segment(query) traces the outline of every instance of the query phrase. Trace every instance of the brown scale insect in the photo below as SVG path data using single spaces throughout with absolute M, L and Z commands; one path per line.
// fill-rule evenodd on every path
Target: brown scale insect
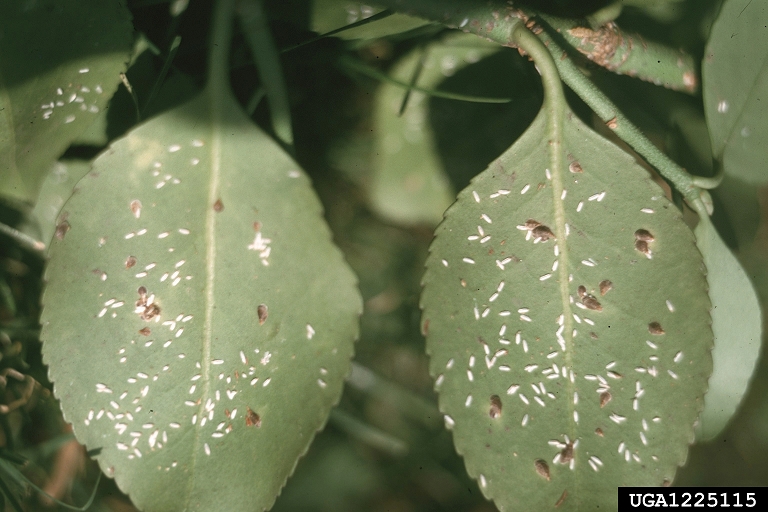
M 257 313 L 258 317 L 259 325 L 263 325 L 266 321 L 268 316 L 268 307 L 264 304 L 260 304 L 257 308 Z
M 247 411 L 245 417 L 245 424 L 250 427 L 253 426 L 257 427 L 257 428 L 261 426 L 261 421 L 260 416 L 249 407 L 247 407 Z
M 593 331 L 591 332 L 590 333 L 590 337 L 594 339 L 598 339 L 599 338 L 597 334 Z
M 593 296 L 587 293 L 586 286 L 580 285 L 577 290 L 577 293 L 583 305 L 589 309 L 597 311 L 602 311 L 602 306 L 598 300 Z
M 534 467 L 537 473 L 548 481 L 551 481 L 550 472 L 548 465 L 545 460 L 539 459 L 534 460 Z
M 531 231 L 534 238 L 539 238 L 543 241 L 547 241 L 547 240 L 556 238 L 554 234 L 549 227 L 541 224 L 532 229 Z
M 154 303 L 147 305 L 145 311 L 141 314 L 141 318 L 146 321 L 148 321 L 160 314 L 161 310 L 157 304 Z
M 583 169 L 581 165 L 576 161 L 574 161 L 569 164 L 569 168 L 570 172 L 575 173 L 583 173 Z
M 653 242 L 655 239 L 652 234 L 648 231 L 644 229 L 638 229 L 634 234 L 636 240 L 641 240 L 647 242 Z
M 142 205 L 141 201 L 137 200 L 133 200 L 130 204 L 130 209 L 132 213 L 137 219 L 140 217 Z
M 602 408 L 606 405 L 612 400 L 612 396 L 610 392 L 606 391 L 603 391 L 605 392 L 600 393 L 600 407 Z
M 595 434 L 601 437 L 604 437 L 604 434 L 602 429 L 598 427 L 598 428 L 595 429 Z
M 529 230 L 531 230 L 535 228 L 540 225 L 541 225 L 541 223 L 533 219 L 528 219 L 525 223 L 525 227 Z
M 489 415 L 492 419 L 496 419 L 501 416 L 502 408 L 502 404 L 499 395 L 492 395 L 490 398 L 490 404 Z
M 639 252 L 643 254 L 650 259 L 652 252 L 647 242 L 643 240 L 636 240 L 635 245 L 635 249 Z
M 559 462 L 564 465 L 570 463 L 573 458 L 573 442 L 568 442 L 565 447 L 561 450 L 560 454 L 560 458 Z
M 583 305 L 589 309 L 596 311 L 602 311 L 602 306 L 598 300 L 593 296 L 588 294 L 583 296 L 581 300 Z
M 213 208 L 215 212 L 219 212 L 223 211 L 224 207 L 222 200 L 220 198 L 218 199 L 217 199 L 213 206 Z
M 157 304 L 153 302 L 149 304 L 147 302 L 147 290 L 144 286 L 140 286 L 137 291 L 139 295 L 139 299 L 135 302 L 136 308 L 144 308 L 139 313 L 142 320 L 148 321 L 160 314 L 161 310 Z
M 665 334 L 665 332 L 661 325 L 657 322 L 651 322 L 648 326 L 649 333 L 653 335 L 661 335 Z
M 67 220 L 62 220 L 57 226 L 55 232 L 56 239 L 63 240 L 66 234 L 70 229 L 71 227 Z
M 564 490 L 557 502 L 555 504 L 555 508 L 557 508 L 564 503 L 565 499 L 567 498 L 568 494 L 567 490 Z
M 639 252 L 645 255 L 646 257 L 651 258 L 652 252 L 649 245 L 649 242 L 653 242 L 655 239 L 651 233 L 647 230 L 643 229 L 637 229 L 634 234 L 636 240 L 635 243 L 635 249 Z
M 147 327 L 144 327 L 138 331 L 139 333 L 140 334 L 144 336 L 148 336 L 151 334 L 151 330 Z
M 136 265 L 137 261 L 137 260 L 134 256 L 130 256 L 126 259 L 125 264 L 125 269 L 129 269 Z
M 604 280 L 600 282 L 599 286 L 600 292 L 602 296 L 606 295 L 613 287 L 613 283 L 609 280 Z

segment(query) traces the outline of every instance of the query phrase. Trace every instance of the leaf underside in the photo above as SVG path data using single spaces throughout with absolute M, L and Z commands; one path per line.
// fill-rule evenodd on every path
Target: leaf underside
M 747 389 L 759 357 L 762 339 L 762 317 L 758 297 L 745 271 L 722 240 L 709 219 L 703 219 L 696 227 L 694 232 L 708 270 L 707 278 L 712 305 L 712 327 L 715 339 L 715 345 L 712 353 L 713 361 L 713 371 L 697 431 L 697 442 L 710 440 L 721 432 L 735 412 Z
M 229 96 L 216 116 L 205 94 L 131 131 L 98 158 L 65 207 L 52 247 L 42 319 L 45 360 L 66 418 L 73 423 L 77 439 L 91 449 L 102 448 L 99 463 L 141 510 L 260 510 L 269 508 L 339 397 L 350 364 L 361 304 L 353 275 L 334 246 L 308 179 L 269 137 L 248 120 Z
M 768 183 L 768 172 L 766 172 L 764 144 L 768 136 L 768 119 L 765 115 L 764 100 L 768 92 L 768 32 L 764 29 L 768 23 L 768 3 L 748 0 L 730 0 L 723 4 L 722 10 L 713 25 L 702 65 L 703 95 L 705 112 L 715 158 L 721 160 L 725 172 L 750 183 Z
M 546 117 L 542 114 L 513 146 L 461 192 L 438 229 L 428 259 L 422 299 L 424 329 L 442 412 L 470 475 L 478 479 L 482 492 L 502 510 L 615 510 L 617 485 L 657 485 L 672 481 L 677 467 L 684 462 L 711 371 L 712 335 L 704 267 L 691 232 L 682 221 L 680 213 L 629 156 L 594 133 L 570 113 L 565 116 L 562 146 L 566 169 L 549 171 Z
M 34 202 L 40 187 L 54 162 L 77 136 L 98 118 L 120 83 L 119 73 L 125 70 L 133 35 L 129 12 L 125 6 L 113 0 L 79 0 L 75 1 L 43 0 L 32 2 L 10 0 L 0 3 L 0 195 L 16 201 Z

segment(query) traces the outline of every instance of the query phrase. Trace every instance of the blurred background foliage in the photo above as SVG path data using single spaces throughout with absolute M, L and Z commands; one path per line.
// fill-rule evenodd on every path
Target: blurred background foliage
M 365 307 L 354 367 L 341 402 L 279 497 L 274 511 L 371 511 L 376 512 L 493 511 L 466 473 L 437 410 L 419 323 L 420 280 L 433 229 L 452 197 L 526 129 L 542 102 L 541 84 L 531 63 L 510 48 L 492 49 L 478 40 L 478 48 L 444 50 L 454 36 L 435 24 L 396 15 L 321 39 L 315 37 L 376 14 L 382 9 L 340 0 L 269 0 L 265 6 L 286 83 L 295 143 L 288 149 L 312 177 L 336 240 L 359 279 Z M 63 501 L 80 504 L 87 500 L 98 470 L 70 435 L 49 390 L 38 339 L 43 257 L 0 233 L 0 370 L 4 409 L 0 414 L 0 479 L 31 511 L 56 507 L 28 491 L 16 473 L 15 453 L 33 462 L 21 468 L 27 478 Z M 133 93 L 121 86 L 97 122 L 69 148 L 47 178 L 37 206 L 27 210 L 0 203 L 0 221 L 44 241 L 52 236 L 57 212 L 79 178 L 88 170 L 87 162 L 132 126 L 191 97 L 203 84 L 211 1 L 127 0 L 137 37 L 127 77 Z M 584 64 L 584 71 L 656 143 L 692 173 L 706 176 L 714 173 L 700 94 L 679 93 Z M 712 442 L 694 445 L 674 484 L 721 486 L 768 484 L 768 368 L 762 356 L 751 388 L 728 428 Z M 729 178 L 714 193 L 716 227 L 745 267 L 765 307 L 768 300 L 768 189 Z M 720 0 L 634 1 L 627 1 L 617 23 L 625 30 L 688 52 L 700 62 Z M 270 107 L 243 33 L 236 33 L 232 56 L 232 87 L 255 121 L 270 131 Z M 583 18 L 606 5 L 602 0 L 539 0 L 525 3 L 555 15 Z M 482 103 L 437 97 L 386 82 L 396 71 L 406 83 L 420 72 L 430 89 L 466 96 L 505 99 L 505 103 Z M 109 479 L 103 479 L 92 511 L 128 511 L 134 508 Z M 413 144 L 412 162 L 387 160 L 381 153 L 392 146 L 392 130 L 402 130 L 400 144 Z M 596 125 L 588 108 L 570 93 L 571 108 L 587 122 Z

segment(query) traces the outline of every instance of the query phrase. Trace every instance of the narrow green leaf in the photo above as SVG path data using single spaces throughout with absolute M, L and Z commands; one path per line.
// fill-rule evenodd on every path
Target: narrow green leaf
M 110 0 L 42 0 L 35 2 L 10 0 L 0 2 L 0 195 L 16 201 L 34 202 L 40 186 L 51 166 L 71 142 L 87 128 L 104 108 L 120 82 L 119 73 L 125 69 L 132 39 L 130 15 L 123 3 Z
M 702 66 L 704 107 L 715 157 L 722 161 L 725 172 L 750 183 L 768 183 L 768 173 L 765 166 L 765 142 L 768 138 L 768 119 L 765 115 L 764 101 L 768 93 L 768 32 L 765 28 L 768 24 L 768 3 L 748 0 L 730 0 L 725 2 L 717 19 L 713 25 Z
M 265 133 L 250 123 L 232 97 L 210 88 L 203 95 L 134 129 L 99 157 L 63 210 L 48 269 L 41 337 L 54 389 L 79 441 L 91 448 L 103 448 L 97 460 L 141 510 L 261 510 L 269 507 L 341 394 L 344 376 L 348 373 L 361 305 L 354 278 L 331 239 L 318 201 L 304 173 Z
M 277 50 L 269 30 L 268 23 L 261 0 L 243 0 L 238 3 L 238 16 L 261 80 L 264 85 L 270 107 L 272 125 L 275 135 L 287 146 L 293 146 L 293 132 L 291 119 L 290 104 Z
M 706 441 L 718 436 L 735 412 L 746 391 L 759 356 L 762 337 L 762 317 L 757 295 L 747 275 L 737 260 L 722 240 L 709 219 L 702 219 L 694 230 L 697 242 L 707 268 L 707 278 L 712 306 L 712 328 L 716 339 L 712 354 L 714 366 L 697 432 L 697 441 Z
M 325 34 L 343 27 L 366 19 L 382 11 L 384 9 L 359 2 L 352 2 L 345 0 L 313 0 L 311 9 L 309 30 L 321 34 Z M 402 14 L 394 14 L 380 20 L 336 33 L 335 36 L 347 40 L 371 40 L 405 32 L 429 24 L 426 20 Z
M 437 231 L 427 264 L 422 301 L 431 373 L 436 379 L 440 408 L 470 475 L 477 479 L 484 494 L 502 510 L 615 510 L 617 485 L 659 485 L 673 480 L 676 468 L 684 462 L 711 371 L 709 309 L 702 259 L 679 212 L 632 158 L 584 126 L 573 113 L 563 114 L 562 140 L 550 141 L 545 113 L 540 115 L 524 135 L 461 193 Z M 565 168 L 551 167 L 548 156 L 550 144 L 561 148 Z
M 405 224 L 425 223 L 435 225 L 441 220 L 443 213 L 453 200 L 454 193 L 439 154 L 435 137 L 430 125 L 429 96 L 420 90 L 412 90 L 405 111 L 399 116 L 404 91 L 401 87 L 386 82 L 378 89 L 374 109 L 374 143 L 373 172 L 370 191 L 371 207 L 386 219 Z M 483 40 L 471 34 L 455 33 L 442 40 L 429 44 L 426 48 L 414 50 L 399 61 L 388 73 L 391 78 L 402 83 L 409 83 L 415 67 L 423 60 L 423 66 L 417 84 L 421 89 L 436 89 L 443 80 L 463 68 L 501 50 L 501 46 Z

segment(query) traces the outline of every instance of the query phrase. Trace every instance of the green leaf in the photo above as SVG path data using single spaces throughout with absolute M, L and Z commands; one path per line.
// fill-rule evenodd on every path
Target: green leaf
M 16 201 L 33 202 L 49 169 L 70 143 L 90 125 L 104 108 L 120 82 L 119 73 L 125 69 L 132 39 L 132 26 L 127 8 L 121 2 L 100 0 L 43 0 L 32 2 L 9 0 L 0 3 L 0 195 Z
M 271 34 L 262 0 L 241 0 L 238 5 L 238 17 L 261 81 L 265 89 L 271 112 L 271 118 L 273 130 L 277 137 L 287 146 L 292 146 L 294 141 L 288 93 L 277 50 Z
M 400 111 L 406 91 L 396 85 L 385 83 L 378 89 L 374 109 L 373 131 L 375 136 L 370 191 L 371 207 L 388 220 L 405 224 L 425 223 L 435 225 L 442 219 L 443 212 L 453 201 L 454 193 L 439 154 L 434 133 L 431 129 L 429 111 L 430 98 L 425 92 L 411 90 L 404 111 L 400 116 Z M 418 66 L 422 66 L 416 85 L 424 89 L 437 89 L 442 80 L 463 68 L 501 50 L 499 45 L 486 42 L 472 34 L 454 33 L 449 37 L 409 53 L 396 64 L 389 73 L 389 77 L 408 84 Z
M 470 475 L 478 480 L 483 493 L 502 510 L 572 510 L 615 509 L 617 485 L 657 485 L 672 481 L 677 467 L 685 461 L 711 370 L 709 308 L 703 264 L 692 235 L 677 210 L 630 156 L 591 131 L 570 112 L 563 114 L 563 141 L 549 141 L 546 115 L 542 113 L 520 139 L 461 192 L 438 229 L 427 264 L 422 301 L 431 373 L 436 379 L 440 408 Z M 558 143 L 566 162 L 563 169 L 549 168 L 548 147 Z
M 54 389 L 79 441 L 91 448 L 103 448 L 97 460 L 141 510 L 267 510 L 341 394 L 350 363 L 361 305 L 354 277 L 333 244 L 318 201 L 306 176 L 272 139 L 249 121 L 229 94 L 222 97 L 209 88 L 202 96 L 133 130 L 99 157 L 63 210 L 66 224 L 59 224 L 48 267 L 41 338 Z
M 384 9 L 359 2 L 352 2 L 345 0 L 313 0 L 311 9 L 309 29 L 319 34 L 324 34 L 371 17 Z M 405 32 L 430 23 L 423 19 L 402 14 L 394 14 L 383 19 L 340 32 L 334 36 L 347 40 L 371 40 Z
M 768 174 L 764 165 L 766 154 L 764 144 L 768 136 L 768 119 L 764 114 L 764 100 L 768 94 L 768 33 L 765 28 L 768 23 L 768 4 L 749 0 L 730 0 L 725 2 L 717 19 L 713 25 L 702 66 L 704 107 L 715 157 L 721 161 L 725 172 L 751 183 L 768 183 Z
M 697 432 L 697 441 L 711 440 L 721 432 L 735 412 L 746 391 L 759 356 L 762 337 L 762 317 L 757 295 L 747 275 L 737 260 L 721 239 L 709 219 L 702 219 L 694 230 L 698 246 L 702 254 L 708 271 L 707 278 L 712 306 L 712 328 L 716 339 L 712 354 L 714 366 Z
M 47 250 L 53 238 L 57 224 L 58 215 L 66 201 L 71 197 L 77 183 L 90 169 L 91 162 L 79 160 L 57 161 L 43 181 L 38 198 L 28 217 L 28 223 L 21 229 L 44 243 Z

